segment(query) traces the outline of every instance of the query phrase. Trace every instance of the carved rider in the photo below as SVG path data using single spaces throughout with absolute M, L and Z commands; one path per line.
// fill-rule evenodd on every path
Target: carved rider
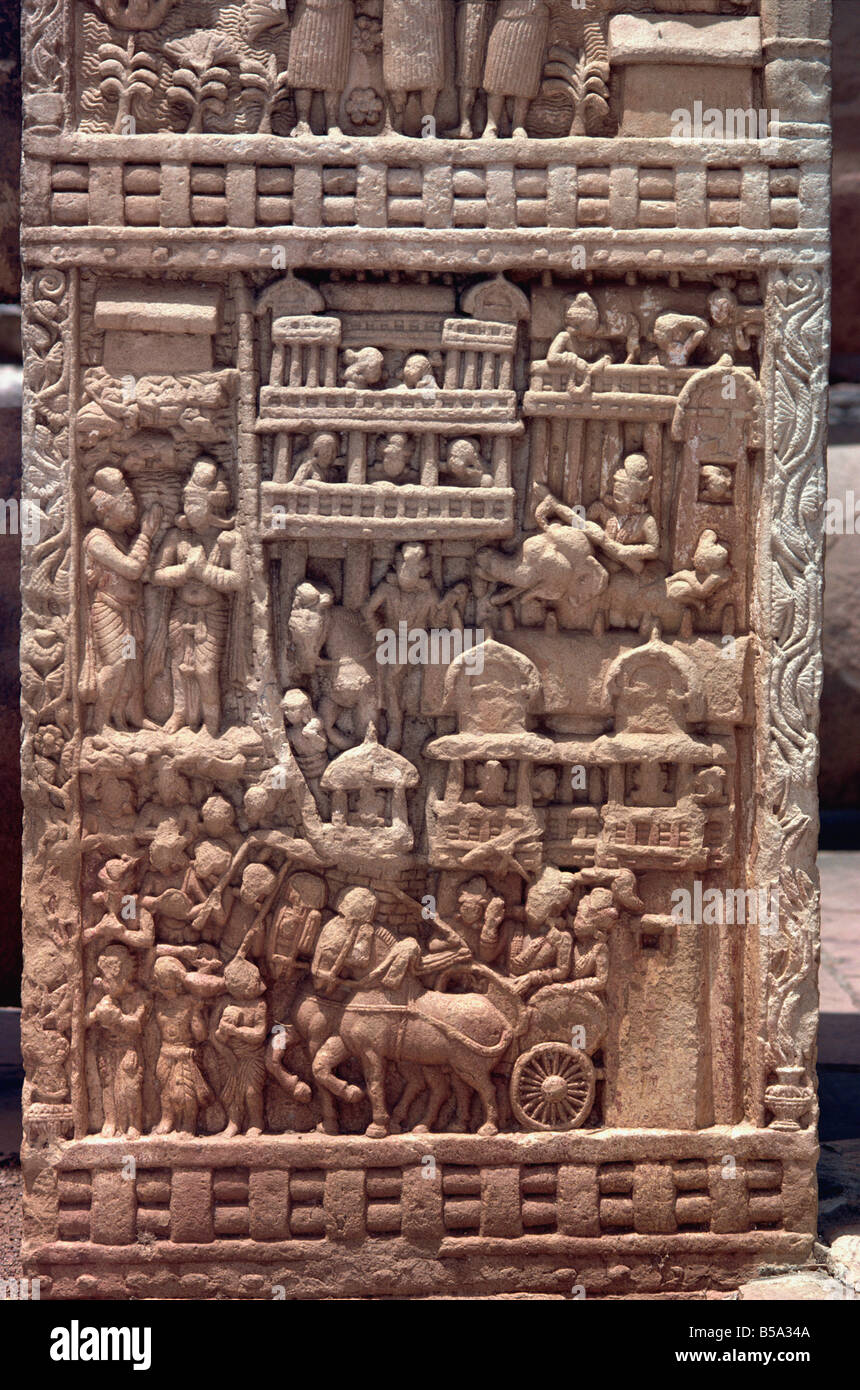
M 522 997 L 527 997 L 544 986 L 569 979 L 573 954 L 573 940 L 564 920 L 564 913 L 570 903 L 573 885 L 572 876 L 548 865 L 536 883 L 529 888 L 523 913 L 523 926 L 513 934 L 509 954 L 509 971 L 515 988 Z
M 634 453 L 627 456 L 613 477 L 609 495 L 591 505 L 584 528 L 588 538 L 602 550 L 612 570 L 622 566 L 639 574 L 645 563 L 658 558 L 660 545 L 659 531 L 655 520 L 648 510 L 648 501 L 653 481 L 647 457 Z

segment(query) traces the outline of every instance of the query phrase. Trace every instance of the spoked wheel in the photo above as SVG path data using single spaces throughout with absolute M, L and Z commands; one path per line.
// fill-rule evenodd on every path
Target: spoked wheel
M 510 1091 L 512 1109 L 521 1126 L 527 1130 L 572 1130 L 583 1124 L 592 1109 L 595 1091 L 595 1073 L 593 1065 L 587 1054 L 562 1043 L 546 1042 L 533 1047 L 518 1058 L 513 1068 Z

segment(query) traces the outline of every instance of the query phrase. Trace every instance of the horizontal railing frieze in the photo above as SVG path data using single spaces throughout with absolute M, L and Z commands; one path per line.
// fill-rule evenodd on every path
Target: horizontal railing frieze
M 449 231 L 478 230 L 543 232 L 548 229 L 644 229 L 657 236 L 663 229 L 789 229 L 813 226 L 818 194 L 827 183 L 826 147 L 801 141 L 717 142 L 602 140 L 468 142 L 385 138 L 299 141 L 279 137 L 74 135 L 57 139 L 31 155 L 27 190 L 31 225 L 86 226 L 217 230 L 225 227 L 264 230 L 294 227 Z
M 149 162 L 154 159 L 201 163 L 315 165 L 337 159 L 357 165 L 380 163 L 398 167 L 407 156 L 412 162 L 432 164 L 446 163 L 463 168 L 513 165 L 540 169 L 551 163 L 580 166 L 632 164 L 650 166 L 706 165 L 739 162 L 828 164 L 830 148 L 828 140 L 768 137 L 762 140 L 728 140 L 618 137 L 467 141 L 439 138 L 319 136 L 312 141 L 274 135 L 198 134 L 155 133 L 126 135 L 84 132 L 44 135 L 28 132 L 23 137 L 25 153 L 31 158 L 58 160 L 76 158 Z

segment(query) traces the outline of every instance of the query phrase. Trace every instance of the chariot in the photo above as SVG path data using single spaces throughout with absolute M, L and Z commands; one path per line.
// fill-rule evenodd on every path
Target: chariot
M 521 1021 L 511 1048 L 505 1054 L 502 1069 L 506 1069 L 515 1048 L 516 1054 L 510 1072 L 509 1093 L 511 1108 L 520 1127 L 528 1131 L 569 1131 L 584 1125 L 594 1105 L 597 1074 L 592 1058 L 604 1041 L 606 1030 L 606 1008 L 596 993 L 582 989 L 578 982 L 569 980 L 540 988 L 526 1004 L 514 990 L 511 982 L 473 961 L 463 968 L 455 967 L 438 979 L 436 988 L 444 990 L 450 977 L 456 974 L 493 979 L 497 987 L 501 986 L 519 1008 Z
M 519 1054 L 513 1066 L 510 1082 L 510 1100 L 513 1113 L 522 1128 L 531 1131 L 569 1131 L 584 1125 L 594 1105 L 596 1076 L 592 1055 L 602 1044 L 606 1029 L 605 1005 L 594 993 L 581 990 L 573 980 L 543 987 L 535 993 L 525 1008 L 526 1025 L 519 1039 Z

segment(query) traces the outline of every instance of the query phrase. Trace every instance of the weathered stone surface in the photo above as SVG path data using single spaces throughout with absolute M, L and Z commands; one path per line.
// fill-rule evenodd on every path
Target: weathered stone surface
M 741 1286 L 738 1292 L 738 1301 L 827 1301 L 840 1300 L 846 1297 L 845 1287 L 837 1280 L 820 1271 L 803 1272 L 769 1277 L 751 1281 Z
M 828 1259 L 828 1267 L 833 1277 L 840 1281 L 847 1289 L 856 1295 L 860 1293 L 860 1233 L 852 1235 L 848 1234 L 837 1237 L 830 1248 Z
M 856 598 L 860 576 L 860 442 L 835 443 L 828 451 L 828 496 L 832 504 L 832 533 L 826 537 L 825 596 L 823 623 L 824 678 L 822 693 L 822 722 L 829 736 L 823 741 L 819 785 L 823 805 L 835 808 L 855 808 L 860 802 L 860 753 L 855 736 L 860 710 L 860 621 L 857 614 Z M 860 410 L 854 416 L 855 440 L 860 434 Z M 848 434 L 848 425 L 842 425 L 841 430 Z
M 193 0 L 31 0 L 26 103 L 26 498 L 40 507 L 40 541 L 25 549 L 23 642 L 27 1269 L 49 1278 L 52 1297 L 239 1297 L 547 1295 L 694 1297 L 730 1291 L 762 1267 L 804 1265 L 815 1237 L 816 792 L 828 274 L 827 7 L 802 0 L 699 0 L 576 7 L 547 0 L 300 0 L 290 8 L 214 6 L 202 23 Z

